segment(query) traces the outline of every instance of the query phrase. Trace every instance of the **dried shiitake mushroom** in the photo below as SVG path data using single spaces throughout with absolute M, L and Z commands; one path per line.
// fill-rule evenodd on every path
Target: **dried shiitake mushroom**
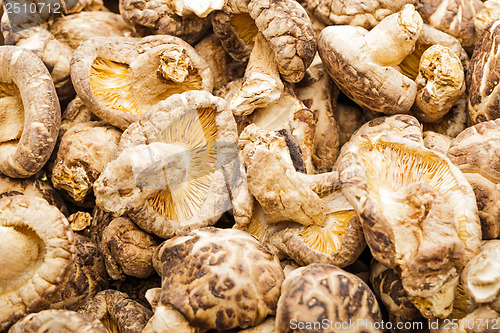
M 0 61 L 1 65 L 0 77 L 0 172 L 10 177 L 25 178 L 33 175 L 41 169 L 48 160 L 55 146 L 60 124 L 60 110 L 59 101 L 51 78 L 47 69 L 40 59 L 31 52 L 19 47 L 9 46 L 0 46 Z
M 206 32 L 210 29 L 210 20 L 204 17 L 212 10 L 220 9 L 223 4 L 220 0 L 208 1 L 188 1 L 166 0 L 159 1 L 153 0 L 144 0 L 140 1 L 132 0 L 120 0 L 120 13 L 125 20 L 138 34 L 143 35 L 157 34 L 158 35 L 170 35 L 182 38 L 187 42 L 192 44 L 201 39 Z
M 363 28 L 351 26 L 331 26 L 324 29 L 318 39 L 318 48 L 319 54 L 328 73 L 341 90 L 351 99 L 362 107 L 375 112 L 391 114 L 402 113 L 408 113 L 415 100 L 417 89 L 415 82 L 398 71 L 395 67 L 401 63 L 403 59 L 414 51 L 415 44 L 421 32 L 423 23 L 420 16 L 412 5 L 405 5 L 400 12 L 388 16 L 369 32 Z
M 267 315 L 275 313 L 284 275 L 278 259 L 248 233 L 239 230 L 231 229 L 201 228 L 175 237 L 164 242 L 155 253 L 153 259 L 154 267 L 162 277 L 162 288 L 158 303 L 152 320 L 161 320 L 162 315 L 175 313 L 174 309 L 179 311 L 181 321 L 183 316 L 198 331 L 204 332 L 209 329 L 222 330 L 254 326 L 264 321 Z M 170 325 L 174 325 L 180 320 L 171 319 Z
M 493 22 L 500 19 L 500 2 L 497 0 L 484 0 L 483 7 L 476 15 L 474 22 L 475 27 L 477 36 L 480 36 L 485 29 Z
M 271 76 L 275 76 L 275 70 L 279 71 L 285 81 L 290 82 L 299 82 L 304 75 L 306 69 L 311 63 L 316 52 L 316 43 L 311 22 L 304 8 L 294 0 L 274 1 L 263 2 L 256 0 L 243 1 L 239 0 L 228 0 L 222 11 L 215 13 L 212 19 L 214 32 L 220 39 L 227 52 L 236 60 L 245 61 L 251 53 L 255 53 L 251 58 L 248 69 L 255 77 L 246 83 L 248 88 L 261 89 L 259 78 L 259 69 L 265 73 L 273 67 Z M 252 71 L 249 67 L 256 67 Z M 259 55 L 264 57 L 259 60 Z
M 102 233 L 100 244 L 99 244 L 104 256 L 107 270 L 111 278 L 115 280 L 123 279 L 125 275 L 141 278 L 146 278 L 154 273 L 153 265 L 151 260 L 154 252 L 160 243 L 151 235 L 138 228 L 130 219 L 124 217 L 120 217 L 112 220 L 105 228 Z
M 23 194 L 37 197 L 45 199 L 50 204 L 57 207 L 64 215 L 68 215 L 68 210 L 63 200 L 57 191 L 51 186 L 49 182 L 42 180 L 45 177 L 43 173 L 38 173 L 33 176 L 28 178 L 18 179 L 11 178 L 0 174 L 0 197 Z
M 414 331 L 410 329 L 397 329 L 394 324 L 402 322 L 422 322 L 422 327 L 427 328 L 420 332 L 429 332 L 427 326 L 427 322 L 423 317 L 418 309 L 416 309 L 407 293 L 404 289 L 399 275 L 393 270 L 374 260 L 373 260 L 371 265 L 370 274 L 370 283 L 374 292 L 385 306 L 389 315 L 389 320 L 394 326 L 391 332 L 406 332 L 410 333 Z
M 127 215 L 142 229 L 163 238 L 168 238 L 180 232 L 214 224 L 225 211 L 233 208 L 235 219 L 245 218 L 245 214 L 237 203 L 246 179 L 240 162 L 237 144 L 236 124 L 227 104 L 224 100 L 204 91 L 189 91 L 182 94 L 176 94 L 159 103 L 142 116 L 141 120 L 133 124 L 123 133 L 114 160 L 110 162 L 94 185 L 97 206 L 116 215 Z
M 500 208 L 499 203 L 500 193 L 499 189 L 500 177 L 500 167 L 498 164 L 498 154 L 500 154 L 499 140 L 500 128 L 500 119 L 479 123 L 466 129 L 457 136 L 451 143 L 448 152 L 448 156 L 453 163 L 463 172 L 468 182 L 471 184 L 475 194 L 479 212 L 479 217 L 481 221 L 483 239 L 492 239 L 500 237 Z
M 322 264 L 314 264 L 294 270 L 288 275 L 283 284 L 276 315 L 276 332 L 307 332 L 318 331 L 330 333 L 344 331 L 335 327 L 335 323 L 347 323 L 351 322 L 362 323 L 350 332 L 382 332 L 374 323 L 381 322 L 382 316 L 375 296 L 368 286 L 358 277 L 332 265 Z M 324 324 L 326 319 L 327 325 L 320 330 L 317 323 Z M 303 325 L 292 325 L 300 323 Z
M 286 137 L 277 132 L 269 132 L 261 130 L 253 124 L 246 127 L 240 136 L 239 144 L 243 154 L 243 158 L 247 171 L 247 181 L 249 191 L 258 201 L 266 215 L 267 223 L 275 223 L 285 221 L 292 221 L 305 226 L 314 225 L 323 226 L 327 225 L 330 211 L 327 207 L 327 203 L 319 194 L 326 193 L 334 188 L 337 182 L 338 172 L 333 172 L 315 175 L 309 175 L 296 171 L 296 162 L 301 162 L 300 158 L 294 158 L 295 153 L 288 148 Z
M 466 79 L 469 93 L 468 108 L 468 121 L 469 125 L 473 125 L 482 122 L 495 119 L 500 117 L 500 113 L 498 107 L 500 95 L 497 88 L 499 79 L 499 75 L 496 70 L 496 66 L 499 56 L 496 51 L 500 42 L 500 19 L 490 25 L 481 36 L 475 48 L 470 61 L 469 71 Z
M 121 131 L 110 125 L 104 122 L 88 122 L 75 125 L 65 132 L 60 141 L 56 159 L 53 166 L 51 179 L 55 188 L 65 190 L 73 198 L 76 203 L 84 203 L 87 197 L 92 194 L 92 188 L 93 184 L 112 157 L 120 139 Z
M 127 294 L 115 290 L 109 289 L 99 293 L 93 298 L 79 308 L 78 312 L 93 318 L 99 320 L 108 332 L 117 333 L 123 332 L 130 333 L 140 333 L 152 315 L 151 310 L 136 302 L 130 299 Z
M 467 127 L 467 104 L 468 96 L 466 92 L 462 97 L 451 109 L 446 115 L 436 122 L 430 123 L 423 123 L 423 127 L 424 131 L 433 131 L 445 135 L 452 137 L 455 137 Z
M 64 215 L 55 207 L 50 205 L 43 199 L 26 195 L 17 195 L 0 199 L 0 250 L 1 255 L 0 285 L 0 331 L 6 330 L 10 326 L 25 315 L 48 308 L 64 287 L 69 277 L 76 251 L 73 234 Z
M 377 118 L 362 126 L 342 149 L 338 164 L 342 192 L 360 216 L 366 240 L 375 259 L 387 266 L 401 272 L 403 286 L 415 305 L 426 318 L 434 317 L 445 318 L 450 314 L 460 272 L 465 264 L 478 253 L 481 237 L 477 206 L 472 188 L 458 168 L 444 155 L 424 147 L 421 130 L 418 122 L 413 116 L 397 115 L 391 117 Z M 392 126 L 392 132 L 385 129 Z
M 18 321 L 18 322 L 9 329 L 8 333 L 38 333 L 42 332 L 47 333 L 106 333 L 108 332 L 104 326 L 98 321 L 89 316 L 77 312 L 65 310 L 45 310 L 40 312 L 31 314 Z
M 500 321 L 500 314 L 487 306 L 482 306 L 471 312 L 459 320 L 449 320 L 439 321 L 437 329 L 431 329 L 431 333 L 493 333 L 498 331 L 497 326 Z
M 190 90 L 206 90 L 211 92 L 213 88 L 213 79 L 208 65 L 189 44 L 177 37 L 164 35 L 165 36 L 150 36 L 142 38 L 122 37 L 97 37 L 84 42 L 74 53 L 71 65 L 71 76 L 75 90 L 83 102 L 90 107 L 98 117 L 123 130 L 127 128 L 132 122 L 137 121 L 142 114 L 154 105 L 172 95 Z
M 326 25 L 345 25 L 360 26 L 366 29 L 371 29 L 387 16 L 399 11 L 406 4 L 415 2 L 411 0 L 397 0 L 393 1 L 373 0 L 367 0 L 363 1 L 355 0 L 304 0 L 309 11 Z
M 445 155 L 447 154 L 449 148 L 453 138 L 449 136 L 431 131 L 426 131 L 423 133 L 424 143 L 425 147 L 429 149 L 433 150 Z
M 64 287 L 49 307 L 53 309 L 60 309 L 75 310 L 84 303 L 108 286 L 106 270 L 102 255 L 97 246 L 87 237 L 75 233 L 75 237 L 76 257 L 68 276 L 68 280 Z
M 434 0 L 419 0 L 415 2 L 415 6 L 426 23 L 455 37 L 460 41 L 465 49 L 470 51 L 473 49 L 477 39 L 474 22 L 477 13 L 482 9 L 483 5 L 480 0 L 448 0 L 444 1 Z
M 256 326 L 252 327 L 242 330 L 238 331 L 241 333 L 274 333 L 276 332 L 275 319 L 274 317 L 268 317 L 265 321 Z

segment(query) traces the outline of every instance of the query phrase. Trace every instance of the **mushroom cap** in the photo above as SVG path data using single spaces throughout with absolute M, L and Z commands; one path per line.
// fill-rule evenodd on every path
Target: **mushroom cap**
M 75 90 L 83 102 L 89 106 L 98 117 L 123 130 L 127 128 L 132 122 L 137 121 L 143 113 L 155 104 L 174 94 L 195 89 L 213 91 L 213 79 L 208 65 L 189 44 L 174 36 L 161 35 L 141 38 L 123 37 L 95 37 L 85 42 L 74 52 L 71 64 L 71 76 Z
M 279 299 L 276 317 L 276 326 L 277 332 L 312 332 L 312 327 L 301 327 L 293 328 L 292 323 L 324 323 L 325 318 L 329 325 L 321 332 L 338 332 L 334 325 L 335 322 L 345 323 L 362 321 L 363 325 L 358 326 L 356 332 L 381 332 L 372 325 L 382 320 L 380 309 L 374 294 L 366 284 L 358 277 L 335 266 L 326 264 L 312 264 L 308 266 L 296 269 L 289 274 L 282 285 L 282 294 Z
M 483 5 L 480 0 L 450 0 L 445 2 L 438 0 L 419 0 L 414 4 L 425 22 L 436 28 L 445 32 L 457 38 L 467 50 L 472 50 L 476 42 L 477 38 L 474 21 L 477 13 L 482 9 Z
M 450 159 L 464 174 L 474 191 L 479 211 L 479 215 L 481 222 L 483 239 L 491 239 L 500 237 L 500 207 L 498 203 L 500 196 L 500 165 L 498 161 L 498 157 L 500 153 L 500 119 L 479 123 L 464 130 L 451 142 L 447 155 Z
M 281 284 L 284 278 L 283 271 L 277 258 L 248 233 L 234 229 L 201 228 L 178 236 L 164 242 L 157 250 L 153 258 L 153 264 L 162 277 L 162 289 L 159 305 L 171 304 L 186 317 L 192 325 L 202 330 L 209 329 L 223 330 L 239 327 L 244 328 L 256 325 L 263 321 L 268 314 L 274 314 L 280 293 Z
M 4 270 L 0 271 L 0 330 L 4 330 L 26 314 L 39 311 L 48 307 L 61 291 L 68 280 L 75 258 L 75 243 L 73 234 L 64 215 L 56 208 L 50 205 L 43 199 L 26 195 L 17 195 L 0 199 L 0 213 L 1 253 L 9 253 L 9 256 L 2 256 L 2 267 L 10 266 L 8 271 Z
M 133 27 L 135 31 L 141 35 L 157 34 L 158 35 L 170 35 L 182 38 L 187 42 L 192 44 L 199 40 L 210 28 L 210 20 L 193 15 L 184 15 L 180 16 L 175 12 L 173 0 L 160 1 L 152 0 L 146 0 L 139 2 L 132 0 L 120 0 L 120 14 L 129 25 Z
M 415 82 L 402 74 L 394 67 L 381 65 L 369 59 L 365 37 L 368 31 L 361 27 L 349 26 L 330 26 L 322 30 L 318 38 L 318 52 L 329 75 L 340 89 L 351 99 L 363 108 L 376 112 L 390 114 L 407 113 L 414 102 L 417 90 Z
M 358 0 L 306 0 L 307 8 L 310 12 L 322 22 L 327 25 L 343 25 L 360 26 L 366 29 L 370 29 L 377 25 L 381 20 L 387 16 L 399 11 L 406 4 L 415 2 L 411 0 L 395 0 L 391 1 L 377 0 L 369 0 L 361 2 Z
M 0 70 L 0 81 L 6 83 L 12 83 L 16 85 L 20 93 L 24 110 L 24 125 L 20 139 L 1 143 L 0 148 L 0 172 L 10 177 L 25 178 L 34 174 L 40 170 L 48 160 L 55 146 L 61 119 L 59 102 L 51 76 L 42 61 L 33 53 L 20 47 L 8 46 L 0 46 L 0 61 L 3 65 Z
M 446 317 L 452 309 L 451 304 L 459 273 L 464 264 L 478 252 L 480 243 L 480 227 L 475 199 L 471 186 L 457 167 L 453 165 L 447 157 L 424 147 L 421 139 L 413 141 L 390 132 L 377 132 L 369 126 L 379 120 L 375 119 L 361 127 L 347 144 L 343 146 L 339 162 L 340 181 L 343 193 L 359 215 L 361 220 L 366 240 L 374 257 L 385 265 L 392 268 L 397 267 L 401 272 L 404 287 L 424 316 Z M 419 299 L 420 297 L 436 303 L 430 304 Z M 431 298 L 439 293 L 443 298 Z M 418 212 L 425 207 L 425 212 Z M 408 232 L 409 227 L 414 233 Z
M 222 44 L 228 53 L 236 60 L 245 61 L 249 55 L 252 48 L 255 35 L 260 31 L 274 52 L 274 57 L 280 73 L 285 81 L 293 83 L 298 82 L 303 78 L 305 71 L 312 61 L 316 52 L 316 42 L 311 21 L 305 9 L 295 0 L 277 1 L 264 1 L 253 0 L 247 1 L 229 0 L 222 13 L 216 13 L 212 19 L 214 32 L 221 40 Z M 242 21 L 237 23 L 238 19 Z
M 108 332 L 121 332 L 140 333 L 152 315 L 152 311 L 135 301 L 129 298 L 127 294 L 112 289 L 108 289 L 100 292 L 93 298 L 89 300 L 78 309 L 78 312 L 101 321 L 106 328 Z
M 65 310 L 45 310 L 40 312 L 31 314 L 18 321 L 17 323 L 10 328 L 9 333 L 37 333 L 42 331 L 48 333 L 106 333 L 108 332 L 104 326 L 97 320 L 77 312 Z
M 500 96 L 497 86 L 499 75 L 496 70 L 498 61 L 500 61 L 500 57 L 496 52 L 500 43 L 500 19 L 490 25 L 481 36 L 475 48 L 472 56 L 470 62 L 468 74 L 466 80 L 469 93 L 468 108 L 468 121 L 469 125 L 473 125 L 482 122 L 498 118 L 500 117 L 500 112 L 498 107 Z
M 124 36 L 133 33 L 131 29 L 119 14 L 103 11 L 86 11 L 68 15 L 62 16 L 56 19 L 50 25 L 48 29 L 51 34 L 58 40 L 68 45 L 74 50 L 80 46 L 85 41 L 91 38 L 101 36 L 114 37 Z
M 86 122 L 84 123 L 76 124 L 65 132 L 60 141 L 56 159 L 53 166 L 51 179 L 55 188 L 67 191 L 70 196 L 78 203 L 83 203 L 87 197 L 92 194 L 92 188 L 93 184 L 112 157 L 120 139 L 121 131 L 110 125 L 104 122 Z
M 140 121 L 133 124 L 123 133 L 113 161 L 110 162 L 94 185 L 95 200 L 100 207 L 116 214 L 126 214 L 142 229 L 165 239 L 184 231 L 214 224 L 226 210 L 231 209 L 232 202 L 228 187 L 234 198 L 238 191 L 246 185 L 246 178 L 241 168 L 237 143 L 236 125 L 227 104 L 222 98 L 215 97 L 204 91 L 189 91 L 182 94 L 176 94 L 159 103 L 144 114 Z M 165 168 L 169 168 L 166 180 L 165 176 L 154 177 L 154 173 L 160 170 L 165 159 Z M 175 169 L 183 174 L 176 174 L 178 177 L 172 188 L 167 187 Z M 166 166 L 171 161 L 181 164 Z

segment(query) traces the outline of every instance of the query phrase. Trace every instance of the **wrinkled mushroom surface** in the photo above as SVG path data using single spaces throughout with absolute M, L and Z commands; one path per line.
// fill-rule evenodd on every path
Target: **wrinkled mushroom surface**
M 98 117 L 123 130 L 136 120 L 146 111 L 154 105 L 172 95 L 189 90 L 206 90 L 211 92 L 213 88 L 213 79 L 208 65 L 191 46 L 179 38 L 172 36 L 163 35 L 140 38 L 124 37 L 97 37 L 83 43 L 74 53 L 71 65 L 71 76 L 76 92 L 83 102 L 89 106 Z
M 19 47 L 9 46 L 0 46 L 0 63 L 2 64 L 0 72 L 0 118 L 2 122 L 0 126 L 0 172 L 10 177 L 25 178 L 34 174 L 42 168 L 49 158 L 55 146 L 61 118 L 59 102 L 51 77 L 46 67 L 38 57 L 31 52 Z

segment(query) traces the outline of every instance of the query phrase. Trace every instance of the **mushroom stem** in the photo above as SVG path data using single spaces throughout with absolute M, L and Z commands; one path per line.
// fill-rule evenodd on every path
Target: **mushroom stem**
M 0 256 L 0 267 L 9 268 L 0 270 L 0 291 L 4 281 L 11 281 L 23 275 L 24 272 L 37 260 L 39 249 L 36 241 L 28 235 L 16 230 L 11 227 L 0 226 L 0 253 L 9 254 Z
M 167 49 L 161 53 L 160 58 L 160 63 L 158 71 L 163 79 L 172 81 L 179 84 L 185 82 L 190 75 L 193 70 L 193 66 L 190 58 L 187 53 L 185 49 L 178 45 L 172 44 L 167 46 Z
M 365 38 L 372 60 L 382 66 L 396 66 L 403 61 L 405 57 L 412 53 L 423 26 L 423 21 L 413 5 L 408 4 L 398 13 L 390 15 L 383 20 L 368 33 L 365 36 Z
M 230 102 L 230 106 L 233 113 L 238 116 L 251 114 L 256 108 L 265 107 L 277 101 L 280 97 L 284 89 L 284 86 L 281 80 L 277 64 L 274 58 L 274 53 L 269 44 L 265 39 L 261 32 L 256 35 L 254 46 L 252 50 L 241 88 L 234 95 Z

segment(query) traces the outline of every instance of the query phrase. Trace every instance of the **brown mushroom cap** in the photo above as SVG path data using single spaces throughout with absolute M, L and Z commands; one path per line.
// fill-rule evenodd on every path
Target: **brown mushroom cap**
M 0 172 L 10 177 L 26 178 L 38 172 L 48 160 L 55 146 L 61 118 L 59 102 L 50 74 L 41 60 L 31 52 L 18 47 L 10 46 L 0 46 L 0 63 L 3 64 L 0 71 L 0 81 L 4 90 L 4 96 L 20 94 L 24 111 L 24 124 L 22 135 L 0 142 Z M 13 90 L 18 91 L 14 94 L 7 92 Z M 2 112 L 12 112 L 12 110 L 6 110 Z M 11 124 L 2 124 L 3 127 Z
M 477 36 L 475 29 L 474 20 L 477 13 L 482 9 L 483 5 L 480 0 L 449 0 L 444 2 L 439 0 L 419 0 L 414 4 L 425 22 L 436 28 L 445 32 L 457 38 L 467 50 L 472 50 L 476 42 Z
M 7 254 L 1 257 L 1 266 L 10 268 L 0 270 L 0 330 L 4 330 L 26 314 L 42 310 L 48 307 L 61 291 L 69 278 L 76 252 L 73 234 L 64 215 L 56 208 L 48 204 L 44 199 L 23 195 L 0 198 L 0 231 L 2 239 L 0 253 Z
M 177 37 L 164 35 L 165 36 L 150 36 L 142 38 L 120 37 L 97 37 L 84 42 L 74 53 L 71 66 L 71 75 L 76 92 L 83 102 L 92 108 L 93 112 L 100 118 L 123 130 L 136 120 L 146 111 L 155 104 L 174 94 L 190 90 L 206 90 L 211 92 L 213 88 L 213 79 L 208 65 L 189 44 Z
M 237 198 L 241 187 L 245 186 L 245 179 L 238 155 L 236 125 L 227 104 L 224 100 L 204 91 L 189 91 L 182 94 L 176 94 L 161 102 L 144 114 L 140 121 L 133 124 L 124 132 L 115 155 L 116 159 L 110 162 L 94 186 L 97 205 L 118 215 L 127 214 L 142 229 L 163 238 L 168 238 L 180 232 L 203 226 L 214 224 L 223 212 L 231 208 L 238 209 L 236 202 L 230 200 Z M 162 166 L 170 171 L 164 176 L 154 177 L 155 172 L 161 172 Z M 168 185 L 176 177 L 175 184 Z M 234 218 L 239 218 L 240 214 L 236 213 Z M 232 195 L 228 194 L 228 186 Z
M 375 0 L 370 0 L 361 2 L 357 0 L 306 0 L 307 8 L 313 15 L 327 25 L 345 25 L 360 26 L 366 29 L 370 29 L 377 25 L 381 20 L 387 16 L 399 11 L 406 4 L 415 2 L 411 0 L 395 0 L 391 1 Z
M 462 173 L 442 154 L 428 150 L 423 146 L 421 137 L 415 141 L 386 132 L 378 132 L 369 126 L 385 118 L 373 120 L 360 128 L 353 138 L 343 147 L 339 161 L 340 179 L 343 193 L 356 210 L 361 219 L 366 240 L 375 258 L 388 267 L 398 267 L 401 271 L 403 286 L 424 316 L 446 317 L 452 310 L 451 304 L 461 268 L 478 252 L 480 241 L 480 228 L 475 199 L 472 189 Z M 385 119 L 398 118 L 402 116 L 394 116 Z M 403 133 L 408 126 L 402 126 Z M 407 232 L 410 227 L 413 233 Z
M 276 317 L 276 332 L 310 332 L 319 327 L 306 326 L 306 324 L 322 323 L 327 320 L 327 328 L 323 328 L 321 332 L 341 332 L 340 328 L 335 329 L 335 323 L 363 322 L 352 332 L 382 332 L 373 325 L 383 319 L 375 296 L 368 286 L 358 277 L 332 265 L 324 264 L 314 264 L 291 271 L 282 285 L 282 294 L 279 299 Z M 303 325 L 294 327 L 293 323 Z
M 135 31 L 141 35 L 157 34 L 158 35 L 170 35 L 182 38 L 189 43 L 194 43 L 202 37 L 210 28 L 210 20 L 193 15 L 184 15 L 180 16 L 175 11 L 173 5 L 174 1 L 164 1 L 146 0 L 139 2 L 132 0 L 120 0 L 120 12 L 125 21 L 136 30 Z
M 243 61 L 248 57 L 253 46 L 255 36 L 260 31 L 274 52 L 274 57 L 280 73 L 286 82 L 299 82 L 304 75 L 306 69 L 311 63 L 316 52 L 316 43 L 311 22 L 304 8 L 294 0 L 264 2 L 255 0 L 245 1 L 229 0 L 222 12 L 215 14 L 212 20 L 214 32 L 220 39 L 227 52 L 236 60 Z
M 407 113 L 413 104 L 416 96 L 416 83 L 402 74 L 395 68 L 408 54 L 412 53 L 422 27 L 422 20 L 412 5 L 406 5 L 400 12 L 387 17 L 373 29 L 369 32 L 363 28 L 351 26 L 331 26 L 323 29 L 318 39 L 318 51 L 328 73 L 340 89 L 351 99 L 364 108 L 372 111 L 390 114 Z
M 499 76 L 496 69 L 500 57 L 496 51 L 500 43 L 500 19 L 490 25 L 481 36 L 475 48 L 472 56 L 470 62 L 468 74 L 466 79 L 469 93 L 468 108 L 468 121 L 469 125 L 473 125 L 482 122 L 499 118 L 500 114 L 498 106 L 500 97 L 500 94 L 497 88 L 498 84 Z
M 277 258 L 249 234 L 240 230 L 230 229 L 202 228 L 173 238 L 164 242 L 158 249 L 153 258 L 154 267 L 162 276 L 162 288 L 159 306 L 170 304 L 180 311 L 191 324 L 201 330 L 212 329 L 224 330 L 239 327 L 244 328 L 257 325 L 264 320 L 267 315 L 275 313 L 281 286 L 284 276 L 283 271 Z
M 450 159 L 464 174 L 474 191 L 479 211 L 479 217 L 481 221 L 483 239 L 491 239 L 500 237 L 500 209 L 498 202 L 500 195 L 498 184 L 500 183 L 500 166 L 498 162 L 498 154 L 500 154 L 500 119 L 497 119 L 475 125 L 466 129 L 462 132 L 452 141 L 447 155 Z
M 51 179 L 55 188 L 65 190 L 78 203 L 83 203 L 87 197 L 92 194 L 92 188 L 93 184 L 112 157 L 120 139 L 121 131 L 110 125 L 104 122 L 87 122 L 75 125 L 65 132 L 60 141 L 56 159 L 53 166 Z
M 37 333 L 41 332 L 50 333 L 106 333 L 108 332 L 104 326 L 97 320 L 90 317 L 73 311 L 63 310 L 45 310 L 40 312 L 31 314 L 18 321 L 17 323 L 10 328 L 9 333 Z
M 115 290 L 109 289 L 101 292 L 80 307 L 78 312 L 101 321 L 102 325 L 107 328 L 107 332 L 117 332 L 140 333 L 145 326 L 152 315 L 151 310 L 136 302 L 130 299 L 127 294 Z

